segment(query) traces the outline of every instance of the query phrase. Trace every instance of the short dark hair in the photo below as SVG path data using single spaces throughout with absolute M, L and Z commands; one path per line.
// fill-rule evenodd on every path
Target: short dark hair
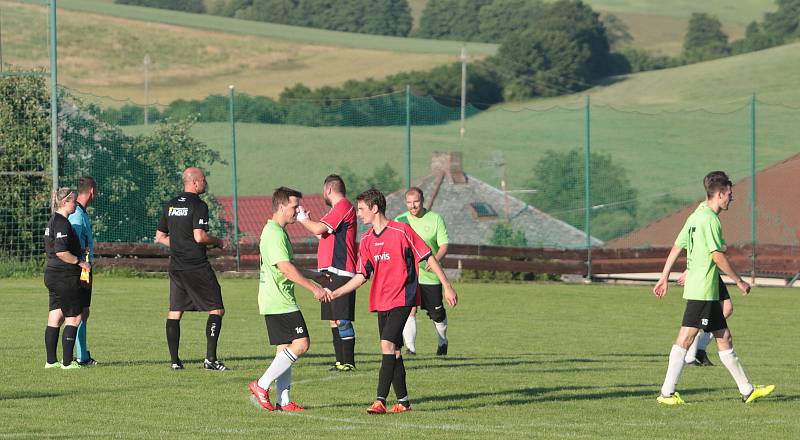
M 378 211 L 385 215 L 386 205 L 386 200 L 384 195 L 378 190 L 374 188 L 368 190 L 363 192 L 357 196 L 356 201 L 363 201 L 370 209 L 374 206 L 378 205 Z
M 345 184 L 343 180 L 340 176 L 335 174 L 330 174 L 332 175 L 327 176 L 324 182 L 324 187 L 330 185 L 333 191 L 346 197 L 346 188 Z
M 420 200 L 421 202 L 424 201 L 424 194 L 420 187 L 411 187 L 405 192 L 405 196 L 407 196 L 412 193 L 416 193 L 419 194 Z
M 272 197 L 272 208 L 273 212 L 276 212 L 280 206 L 286 205 L 289 203 L 290 197 L 302 198 L 302 193 L 296 190 L 282 186 L 274 190 Z
M 93 177 L 86 175 L 88 176 L 83 176 L 78 179 L 76 185 L 78 194 L 87 194 L 92 189 L 96 189 L 96 183 Z
M 704 179 L 704 187 L 709 198 L 721 191 L 733 186 L 731 181 L 726 173 L 722 171 L 713 171 L 706 175 Z

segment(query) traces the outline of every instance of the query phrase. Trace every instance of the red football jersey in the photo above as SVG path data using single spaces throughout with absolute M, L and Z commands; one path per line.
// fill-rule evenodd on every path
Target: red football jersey
M 328 229 L 320 238 L 317 257 L 319 270 L 326 270 L 338 275 L 352 277 L 355 273 L 356 247 L 356 232 L 357 228 L 355 211 L 351 202 L 344 197 L 333 206 L 325 216 L 320 220 Z
M 384 230 L 378 235 L 372 229 L 362 236 L 359 247 L 359 255 L 356 272 L 373 279 L 370 290 L 369 311 L 387 311 L 396 307 L 420 305 L 417 271 L 418 264 L 431 255 L 430 249 L 409 225 L 390 220 Z

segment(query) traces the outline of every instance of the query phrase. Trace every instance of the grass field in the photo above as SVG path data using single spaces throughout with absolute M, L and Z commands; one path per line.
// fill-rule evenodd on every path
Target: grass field
M 734 297 L 736 312 L 731 321 L 737 351 L 754 383 L 776 383 L 776 394 L 752 405 L 740 403 L 734 382 L 722 366 L 686 369 L 678 387 L 689 406 L 661 408 L 654 402 L 664 376 L 669 348 L 675 335 L 684 304 L 676 289 L 662 302 L 653 298 L 648 287 L 586 286 L 549 283 L 513 285 L 493 284 L 457 284 L 462 304 L 450 312 L 450 356 L 436 359 L 434 331 L 426 317 L 419 320 L 418 357 L 406 359 L 410 394 L 415 411 L 403 415 L 369 416 L 364 411 L 374 397 L 379 362 L 375 318 L 366 312 L 366 290 L 359 294 L 357 320 L 357 373 L 327 373 L 332 358 L 327 324 L 317 320 L 318 309 L 307 291 L 298 292 L 312 339 L 311 351 L 294 366 L 292 397 L 309 409 L 297 414 L 264 413 L 251 402 L 246 385 L 264 371 L 274 352 L 267 344 L 263 320 L 256 312 L 257 280 L 223 279 L 226 313 L 218 352 L 232 370 L 222 373 L 202 371 L 205 317 L 191 313 L 183 319 L 181 352 L 188 369 L 178 372 L 170 371 L 163 327 L 169 281 L 165 279 L 110 279 L 96 278 L 89 332 L 91 352 L 102 365 L 75 371 L 44 370 L 43 331 L 47 297 L 40 279 L 3 280 L 7 316 L 14 327 L 0 341 L 6 369 L 0 388 L 0 438 L 253 438 L 271 436 L 299 438 L 360 438 L 411 435 L 419 439 L 508 438 L 738 438 L 795 439 L 800 429 L 797 414 L 800 395 L 797 360 L 800 348 L 785 339 L 794 332 L 796 292 L 782 289 L 755 289 L 748 298 Z

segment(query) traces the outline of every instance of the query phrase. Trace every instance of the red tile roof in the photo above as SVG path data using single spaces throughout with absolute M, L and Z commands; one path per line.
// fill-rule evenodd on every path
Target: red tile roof
M 262 230 L 267 221 L 272 215 L 272 196 L 239 196 L 238 201 L 238 214 L 240 237 L 240 243 L 258 243 Z M 301 203 L 310 213 L 312 219 L 319 219 L 329 210 L 321 194 L 310 194 L 304 196 Z M 287 225 L 287 231 L 290 239 L 293 243 L 310 242 L 316 242 L 316 238 L 300 224 Z M 233 224 L 233 198 L 229 196 L 221 196 L 216 198 L 222 206 L 223 210 L 221 217 Z
M 796 246 L 800 245 L 800 160 L 799 154 L 788 158 L 757 173 L 756 178 L 756 237 L 759 244 L 772 244 Z M 606 247 L 617 248 L 659 246 L 671 246 L 687 218 L 696 208 L 700 200 L 676 212 L 621 237 L 607 242 Z M 743 244 L 751 242 L 751 177 L 735 182 L 733 189 L 735 198 L 728 211 L 720 213 L 720 220 L 723 226 L 724 238 L 728 244 Z

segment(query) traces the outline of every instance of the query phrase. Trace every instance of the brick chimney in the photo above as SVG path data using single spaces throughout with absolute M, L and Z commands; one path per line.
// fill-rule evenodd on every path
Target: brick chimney
M 462 158 L 463 156 L 461 152 L 434 152 L 431 161 L 431 170 L 434 175 L 442 175 L 451 179 L 452 183 L 457 184 L 461 184 L 466 183 L 466 177 L 463 171 L 462 162 Z

